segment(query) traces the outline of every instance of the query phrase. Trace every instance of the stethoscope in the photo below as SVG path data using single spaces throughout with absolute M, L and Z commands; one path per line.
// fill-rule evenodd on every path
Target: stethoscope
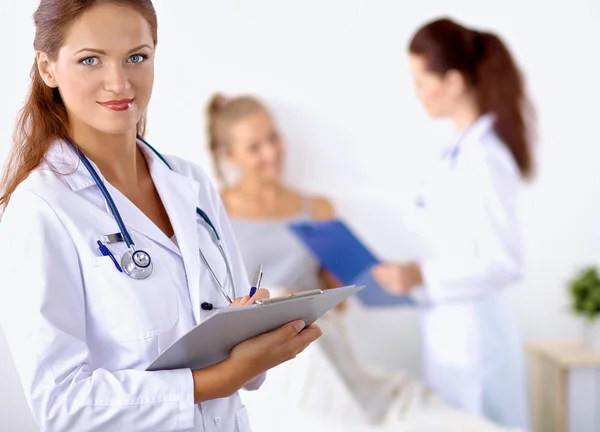
M 90 174 L 101 192 L 119 228 L 122 239 L 126 244 L 129 250 L 122 255 L 120 267 L 106 246 L 99 241 L 99 247 L 102 253 L 111 256 L 118 271 L 124 272 L 129 277 L 136 280 L 142 280 L 150 277 L 153 272 L 154 264 L 149 253 L 141 249 L 137 249 L 110 194 L 96 171 L 89 160 L 69 138 L 65 137 L 66 142 L 70 145 Z M 230 265 L 224 249 L 222 241 L 213 223 L 204 211 L 196 206 L 196 212 L 209 228 L 212 233 L 214 241 L 225 263 L 228 279 L 232 289 L 235 294 L 235 285 Z M 204 264 L 208 269 L 219 290 L 229 303 L 233 301 L 211 267 L 201 249 L 199 253 Z M 174 170 L 159 152 L 138 135 L 137 139 L 147 146 L 169 169 Z M 209 303 L 202 303 L 202 309 L 209 310 L 213 309 L 213 305 Z

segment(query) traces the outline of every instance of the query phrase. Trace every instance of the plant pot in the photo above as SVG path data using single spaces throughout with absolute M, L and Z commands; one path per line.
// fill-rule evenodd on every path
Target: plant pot
M 585 346 L 592 350 L 600 352 L 600 318 L 597 318 L 592 321 L 586 320 L 584 324 L 583 334 L 584 338 L 583 337 Z

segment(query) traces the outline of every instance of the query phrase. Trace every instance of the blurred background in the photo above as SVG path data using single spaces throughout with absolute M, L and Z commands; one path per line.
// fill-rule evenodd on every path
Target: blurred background
M 205 137 L 204 110 L 208 97 L 217 90 L 232 95 L 249 92 L 262 98 L 274 112 L 287 144 L 287 171 L 289 184 L 306 191 L 329 195 L 342 216 L 382 258 L 394 259 L 410 258 L 413 248 L 401 222 L 425 162 L 435 157 L 453 134 L 450 122 L 431 122 L 414 97 L 406 46 L 413 32 L 426 21 L 446 15 L 467 25 L 496 32 L 506 42 L 526 76 L 528 89 L 538 113 L 537 176 L 521 196 L 521 218 L 526 245 L 527 277 L 510 291 L 525 342 L 580 340 L 583 334 L 584 322 L 572 312 L 566 283 L 580 267 L 600 262 L 599 136 L 600 66 L 597 44 L 600 39 L 600 3 L 596 0 L 574 0 L 569 3 L 521 1 L 485 2 L 472 0 L 403 2 L 394 1 L 306 0 L 299 2 L 267 0 L 239 1 L 154 0 L 160 23 L 154 94 L 149 113 L 148 140 L 163 152 L 193 160 L 214 175 Z M 416 311 L 406 309 L 370 311 L 352 308 L 350 317 L 351 337 L 363 361 L 420 375 L 419 330 Z M 0 36 L 4 41 L 2 70 L 3 100 L 0 109 L 0 160 L 4 160 L 9 148 L 15 116 L 25 96 L 34 55 L 32 50 L 33 26 L 31 17 L 38 0 L 2 1 Z M 36 430 L 23 397 L 4 338 L 0 337 L 0 430 L 26 432 Z M 1 289 L 24 289 L 14 282 L 3 280 Z

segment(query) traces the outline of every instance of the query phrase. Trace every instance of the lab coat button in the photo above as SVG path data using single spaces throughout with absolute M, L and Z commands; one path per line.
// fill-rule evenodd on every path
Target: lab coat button
M 214 423 L 215 425 L 219 425 L 219 421 L 220 421 L 219 417 L 215 417 L 214 419 Z

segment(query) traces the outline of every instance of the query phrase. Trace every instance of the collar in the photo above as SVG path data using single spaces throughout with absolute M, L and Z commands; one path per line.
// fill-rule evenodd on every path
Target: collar
M 60 139 L 51 144 L 44 158 L 44 165 L 60 175 L 73 191 L 77 192 L 92 186 L 96 186 L 95 181 L 84 165 L 80 161 L 78 156 L 64 139 Z M 157 170 L 166 170 L 171 171 L 157 155 L 145 145 L 141 141 L 137 140 L 137 144 L 146 159 L 151 174 Z M 88 159 L 90 163 L 102 181 L 107 184 L 106 180 L 94 162 Z
M 479 142 L 481 137 L 490 131 L 494 124 L 496 117 L 493 113 L 486 113 L 477 118 L 474 122 L 458 135 L 458 137 L 454 140 L 453 144 L 448 146 L 443 149 L 442 156 L 443 159 L 448 158 L 455 160 L 460 152 L 469 147 L 475 143 Z
M 199 238 L 195 235 L 198 217 L 196 213 L 201 186 L 197 180 L 172 170 L 151 150 L 138 139 L 138 144 L 147 162 L 151 176 L 172 224 L 176 237 L 180 240 L 179 248 L 142 212 L 118 190 L 109 184 L 101 174 L 96 164 L 90 162 L 110 194 L 130 234 L 135 237 L 136 232 L 160 244 L 165 248 L 183 257 L 189 288 L 199 291 L 200 265 L 198 258 Z M 60 175 L 73 191 L 83 191 L 90 187 L 100 192 L 93 178 L 66 141 L 61 140 L 54 143 L 47 153 L 45 159 L 45 166 Z M 105 199 L 103 199 L 105 212 L 111 213 Z
M 495 114 L 491 113 L 486 113 L 477 118 L 467 129 L 460 134 L 455 145 L 463 147 L 467 144 L 473 142 L 479 141 L 479 138 L 486 133 L 492 128 L 496 118 Z

